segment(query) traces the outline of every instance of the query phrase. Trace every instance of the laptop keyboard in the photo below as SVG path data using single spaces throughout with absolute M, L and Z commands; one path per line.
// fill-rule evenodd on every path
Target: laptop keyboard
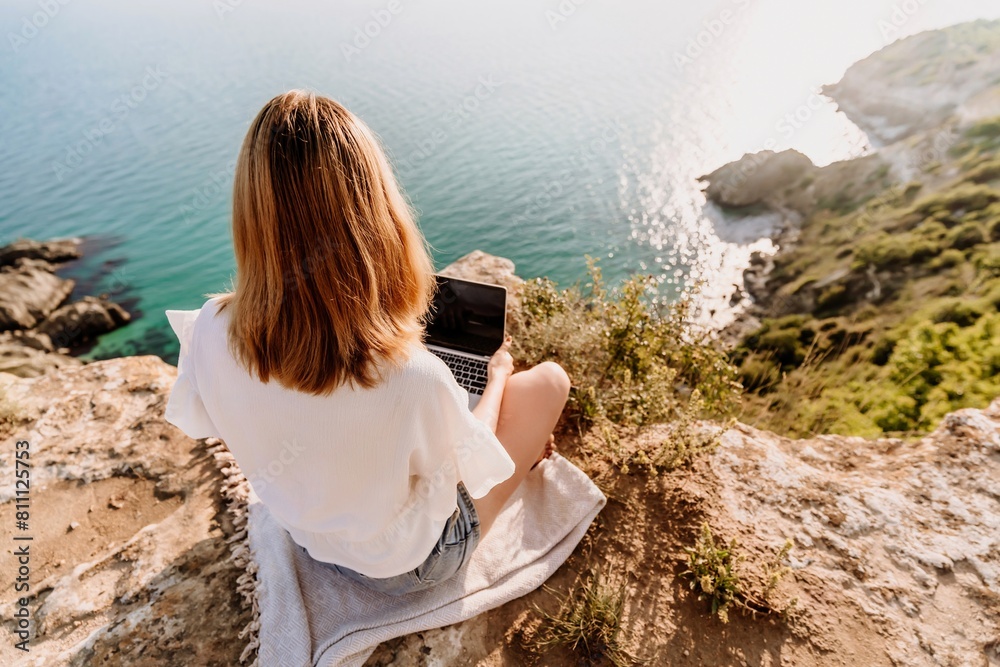
M 487 361 L 474 359 L 434 349 L 429 350 L 443 360 L 452 371 L 459 385 L 471 393 L 481 395 L 486 385 L 487 375 Z

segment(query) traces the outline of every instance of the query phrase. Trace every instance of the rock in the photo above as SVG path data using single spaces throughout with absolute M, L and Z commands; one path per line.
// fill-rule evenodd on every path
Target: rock
M 12 619 L 17 596 L 29 595 L 32 620 L 31 654 L 16 651 L 11 640 L 0 643 L 0 665 L 174 664 L 237 665 L 244 644 L 238 635 L 249 619 L 236 591 L 239 569 L 232 563 L 226 539 L 232 537 L 232 524 L 226 518 L 221 489 L 223 478 L 203 443 L 193 441 L 162 419 L 165 402 L 177 370 L 155 356 L 137 356 L 63 368 L 37 378 L 13 379 L 0 373 L 0 393 L 20 416 L 15 425 L 0 420 L 0 452 L 14 452 L 15 440 L 27 440 L 31 446 L 32 475 L 31 482 L 31 587 L 28 593 L 16 593 L 11 585 L 0 593 L 0 614 Z M 14 484 L 0 485 L 0 510 L 13 510 Z M 110 499 L 128 499 L 120 510 L 107 505 Z M 4 566 L 3 575 L 13 582 L 12 570 Z M 13 460 L 4 453 L 4 467 Z
M 61 347 L 69 347 L 85 342 L 128 323 L 131 318 L 130 314 L 117 304 L 101 298 L 86 296 L 79 301 L 67 304 L 57 309 L 38 325 L 37 331 L 50 337 L 54 345 Z
M 538 591 L 455 626 L 431 630 L 386 642 L 367 664 L 421 665 L 432 655 L 446 664 L 526 664 L 523 642 L 541 622 L 534 605 L 555 613 L 559 606 L 551 591 L 564 596 L 577 588 L 580 576 L 597 564 L 623 576 L 629 598 L 621 634 L 629 649 L 657 664 L 680 664 L 685 652 L 697 664 L 733 664 L 741 654 L 762 655 L 776 649 L 773 665 L 824 664 L 824 657 L 839 655 L 849 664 L 895 665 L 979 664 L 1000 630 L 995 598 L 1000 582 L 1000 500 L 990 483 L 1000 477 L 1000 400 L 985 410 L 963 410 L 948 416 L 934 433 L 916 442 L 826 436 L 794 441 L 738 424 L 724 433 L 719 448 L 688 467 L 651 477 L 640 472 L 620 473 L 595 450 L 568 439 L 559 449 L 596 478 L 611 500 L 570 560 Z M 33 546 L 31 606 L 37 626 L 31 657 L 41 664 L 134 664 L 138 661 L 175 664 L 235 664 L 245 645 L 239 634 L 249 620 L 236 589 L 241 570 L 232 563 L 227 539 L 234 539 L 232 518 L 222 505 L 223 479 L 203 441 L 193 441 L 163 419 L 163 410 L 177 371 L 154 356 L 136 356 L 56 369 L 45 376 L 24 379 L 0 374 L 0 393 L 16 420 L 0 420 L 0 452 L 13 452 L 15 439 L 31 442 Z M 679 577 L 684 550 L 704 519 L 722 539 L 738 538 L 743 570 L 751 581 L 788 537 L 795 542 L 788 564 L 793 568 L 775 591 L 780 601 L 798 597 L 798 613 L 783 619 L 755 619 L 732 613 L 728 633 L 692 597 Z M 623 452 L 654 446 L 669 436 L 670 425 L 653 425 L 619 442 Z M 16 600 L 12 586 L 0 591 L 0 615 L 10 619 Z M 8 641 L 0 645 L 0 664 L 14 664 L 21 658 Z M 567 649 L 554 649 L 548 664 L 578 664 Z M 14 486 L 0 486 L 0 511 L 11 510 Z
M 83 364 L 80 360 L 63 354 L 36 348 L 25 344 L 15 337 L 5 340 L 0 340 L 0 372 L 7 373 L 26 378 L 35 377 L 69 366 L 77 366 Z
M 45 352 L 56 352 L 49 335 L 33 330 L 14 330 L 12 331 L 0 332 L 0 343 L 16 343 L 37 350 Z
M 40 241 L 28 239 L 21 239 L 0 248 L 0 267 L 12 264 L 18 259 L 22 258 L 37 259 L 52 263 L 58 263 L 78 258 L 82 255 L 80 248 L 81 239 L 75 238 Z
M 740 653 L 772 656 L 758 664 L 797 666 L 836 664 L 927 667 L 985 664 L 1000 631 L 1000 563 L 1000 499 L 989 481 L 1000 478 L 1000 399 L 985 410 L 963 410 L 948 416 L 934 433 L 914 443 L 833 436 L 794 441 L 738 423 L 723 433 L 719 449 L 689 467 L 650 479 L 641 474 L 620 475 L 609 469 L 597 475 L 610 500 L 584 544 L 545 586 L 560 596 L 572 591 L 596 559 L 607 573 L 624 573 L 629 613 L 621 625 L 627 648 L 653 664 L 738 664 Z M 536 664 L 517 651 L 538 606 L 552 613 L 560 609 L 552 594 L 540 591 L 452 627 L 427 631 L 384 643 L 368 663 L 369 667 L 424 665 L 425 652 L 461 664 Z M 700 521 L 708 521 L 720 542 L 736 538 L 742 579 L 762 585 L 779 564 L 791 568 L 773 592 L 772 603 L 782 608 L 798 600 L 786 618 L 747 618 L 731 613 L 728 628 L 709 618 L 706 601 L 696 602 L 677 574 Z M 618 444 L 627 452 L 654 445 L 669 436 L 671 425 L 655 425 Z M 581 664 L 554 650 L 537 664 Z M 787 539 L 794 543 L 787 561 L 778 564 L 772 559 Z
M 886 655 L 897 665 L 977 664 L 990 649 L 1000 627 L 996 596 L 1000 586 L 1000 498 L 986 480 L 1000 478 L 1000 403 L 999 399 L 985 410 L 964 409 L 947 416 L 933 433 L 914 443 L 891 439 L 869 440 L 854 437 L 822 436 L 808 440 L 789 440 L 742 425 L 725 433 L 722 446 L 710 460 L 713 480 L 720 492 L 720 525 L 728 522 L 773 544 L 790 538 L 796 541 L 792 554 L 806 564 L 796 577 L 802 584 L 801 609 L 811 609 L 816 623 L 826 615 L 830 604 L 840 605 L 844 622 L 860 614 L 877 623 L 887 638 Z
M 474 250 L 451 263 L 440 271 L 441 274 L 456 278 L 503 286 L 508 289 L 508 315 L 519 307 L 519 300 L 520 288 L 524 281 L 516 275 L 514 263 L 509 259 L 488 254 L 480 250 Z
M 817 169 L 808 157 L 795 150 L 788 150 L 777 153 L 767 150 L 753 154 L 747 154 L 737 161 L 728 164 L 699 179 L 708 182 L 706 193 L 708 199 L 726 207 L 737 208 L 760 204 L 780 206 L 779 195 L 794 187 L 808 187 L 803 183 Z
M 12 261 L 8 266 L 17 269 L 37 268 L 43 270 L 54 273 L 56 269 L 56 265 L 51 262 L 44 259 L 26 257 L 22 257 Z
M 874 145 L 889 145 L 922 131 L 936 128 L 951 115 L 958 115 L 968 122 L 999 114 L 995 100 L 989 104 L 983 97 L 995 91 L 995 74 L 1000 58 L 1000 43 L 997 39 L 1000 21 L 981 20 L 937 30 L 919 33 L 898 41 L 851 66 L 840 81 L 823 89 L 824 94 L 834 99 L 842 111 L 867 134 Z
M 8 266 L 0 270 L 0 331 L 15 329 L 30 329 L 52 312 L 68 297 L 74 286 L 74 281 L 62 279 L 31 261 L 21 260 L 18 266 Z

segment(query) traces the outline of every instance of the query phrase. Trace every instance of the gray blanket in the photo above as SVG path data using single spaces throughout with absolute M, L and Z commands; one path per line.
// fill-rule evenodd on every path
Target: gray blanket
M 578 467 L 557 454 L 537 465 L 507 504 L 464 568 L 455 577 L 431 589 L 395 598 L 370 590 L 313 561 L 272 518 L 267 509 L 251 493 L 248 523 L 249 548 L 256 568 L 256 592 L 259 609 L 259 661 L 260 667 L 361 665 L 381 642 L 398 636 L 457 623 L 538 589 L 567 559 L 607 500 L 604 495 Z

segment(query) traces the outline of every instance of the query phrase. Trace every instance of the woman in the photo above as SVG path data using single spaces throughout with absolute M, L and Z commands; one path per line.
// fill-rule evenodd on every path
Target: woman
M 235 171 L 232 231 L 237 270 L 233 292 L 212 295 L 198 311 L 166 311 L 181 344 L 177 378 L 166 409 L 166 418 L 194 438 L 221 437 L 273 517 L 315 559 L 368 586 L 394 595 L 427 588 L 454 575 L 467 561 L 505 503 L 532 467 L 550 452 L 551 434 L 567 399 L 570 382 L 562 368 L 551 361 L 514 374 L 509 337 L 490 360 L 486 388 L 474 411 L 446 365 L 422 345 L 423 326 L 435 285 L 430 254 L 376 137 L 360 120 L 333 99 L 292 90 L 269 101 L 253 121 L 243 143 Z

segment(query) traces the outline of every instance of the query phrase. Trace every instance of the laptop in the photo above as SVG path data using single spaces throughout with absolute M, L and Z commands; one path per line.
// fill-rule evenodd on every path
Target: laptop
M 488 361 L 504 342 L 507 292 L 504 287 L 438 275 L 436 291 L 429 320 L 426 327 L 425 347 L 445 362 L 452 371 L 458 384 L 468 392 L 470 410 L 477 405 L 486 386 Z

